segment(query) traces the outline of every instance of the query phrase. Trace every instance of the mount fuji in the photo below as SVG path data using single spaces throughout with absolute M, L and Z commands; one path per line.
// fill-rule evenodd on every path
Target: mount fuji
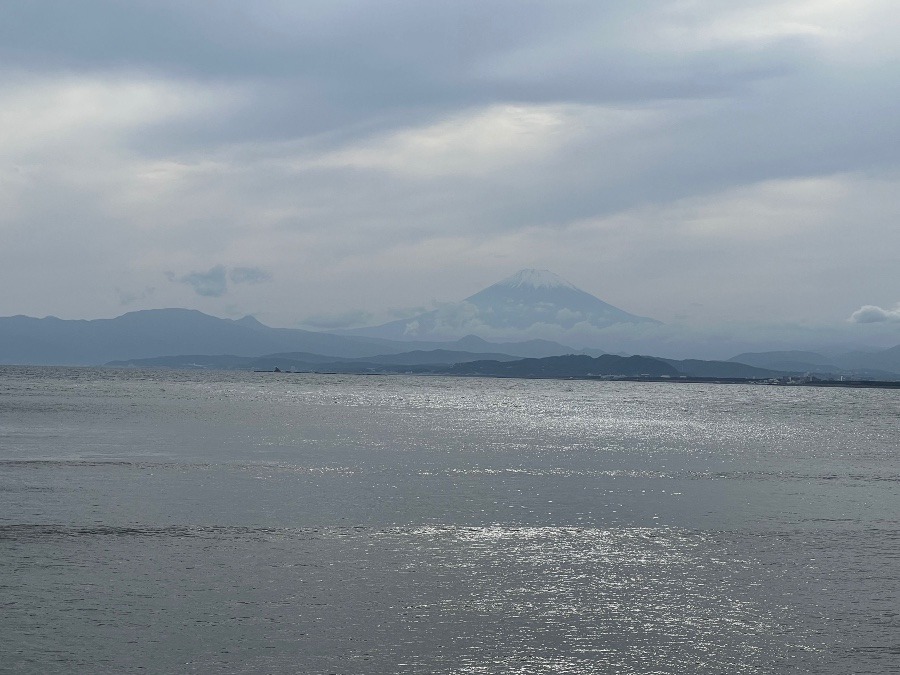
M 413 317 L 376 326 L 346 331 L 351 334 L 403 340 L 449 340 L 472 334 L 489 339 L 519 339 L 540 338 L 556 340 L 581 336 L 619 324 L 660 324 L 656 320 L 628 313 L 603 301 L 547 270 L 525 269 L 456 303 L 449 303 L 436 309 Z

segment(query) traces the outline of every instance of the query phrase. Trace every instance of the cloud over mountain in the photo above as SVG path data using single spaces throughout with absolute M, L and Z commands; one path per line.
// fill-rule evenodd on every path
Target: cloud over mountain
M 185 284 L 193 288 L 197 295 L 209 297 L 220 297 L 226 294 L 228 290 L 228 281 L 234 284 L 257 284 L 271 280 L 271 275 L 263 269 L 256 267 L 237 267 L 227 271 L 225 266 L 217 265 L 205 272 L 193 272 L 180 276 L 176 276 L 171 273 L 167 274 L 168 280 Z
M 170 275 L 170 280 L 186 284 L 192 287 L 197 295 L 212 297 L 219 297 L 225 294 L 227 289 L 226 272 L 224 266 L 218 265 L 205 272 L 192 272 L 188 274 L 177 277 Z
M 472 333 L 481 337 L 519 339 L 523 337 L 538 337 L 563 340 L 574 332 L 582 334 L 587 330 L 598 330 L 621 324 L 659 324 L 655 320 L 632 314 L 611 305 L 580 289 L 548 270 L 525 269 L 458 302 L 443 303 L 437 309 L 404 319 L 373 327 L 360 329 L 354 332 L 373 336 L 406 339 L 454 339 Z

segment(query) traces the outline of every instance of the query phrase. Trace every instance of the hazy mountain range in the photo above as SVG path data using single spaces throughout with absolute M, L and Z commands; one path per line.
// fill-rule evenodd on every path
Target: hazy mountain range
M 562 339 L 576 327 L 602 329 L 618 324 L 660 324 L 656 320 L 635 315 L 613 306 L 580 289 L 548 270 L 525 269 L 459 302 L 446 304 L 437 309 L 408 318 L 380 325 L 344 331 L 347 335 L 361 335 L 393 339 L 455 339 L 468 334 L 476 334 L 516 338 L 539 329 L 549 330 Z
M 844 375 L 875 379 L 895 379 L 900 373 L 900 345 L 888 349 L 874 352 L 855 351 L 829 356 L 813 352 L 797 351 L 777 351 L 740 354 L 734 357 L 730 361 L 773 370 L 819 374 Z
M 664 359 L 647 356 L 625 356 L 606 354 L 595 357 L 584 354 L 571 354 L 537 358 L 522 358 L 505 354 L 476 353 L 445 350 L 416 350 L 411 352 L 382 355 L 365 358 L 338 358 L 306 353 L 282 353 L 256 357 L 187 355 L 111 362 L 107 365 L 120 367 L 241 370 L 375 374 L 402 373 L 476 375 L 507 377 L 559 377 L 630 376 L 713 378 L 772 378 L 786 373 L 733 362 Z
M 259 356 L 275 353 L 300 352 L 329 357 L 360 358 L 420 350 L 444 349 L 482 354 L 503 354 L 515 357 L 539 357 L 569 353 L 603 353 L 596 350 L 583 351 L 547 340 L 533 340 L 511 343 L 491 343 L 475 336 L 467 336 L 451 342 L 398 341 L 360 336 L 348 336 L 294 329 L 270 328 L 250 317 L 237 320 L 216 318 L 195 310 L 179 309 L 161 309 L 132 312 L 112 319 L 82 320 L 63 320 L 52 317 L 38 319 L 24 316 L 0 317 L 0 364 L 51 364 L 96 365 L 112 361 L 192 354 L 212 355 Z
M 623 311 L 577 288 L 548 271 L 524 270 L 457 303 L 401 321 L 339 333 L 268 327 L 250 316 L 237 320 L 216 318 L 188 308 L 134 311 L 112 319 L 67 320 L 21 316 L 0 317 L 0 364 L 100 365 L 109 363 L 147 367 L 207 368 L 349 372 L 483 372 L 540 372 L 544 369 L 594 368 L 605 374 L 624 374 L 631 367 L 598 349 L 579 349 L 563 342 L 542 339 L 495 341 L 470 333 L 444 341 L 436 338 L 479 326 L 492 335 L 522 336 L 532 333 L 533 327 L 556 328 L 561 336 L 574 327 L 661 326 L 659 322 Z M 727 361 L 656 359 L 640 372 L 698 377 L 765 377 L 781 373 L 807 373 L 871 379 L 900 379 L 900 346 L 875 352 L 851 351 L 831 356 L 809 351 L 744 352 Z M 510 365 L 517 360 L 567 356 L 580 356 L 581 360 Z M 609 373 L 613 365 L 623 372 Z

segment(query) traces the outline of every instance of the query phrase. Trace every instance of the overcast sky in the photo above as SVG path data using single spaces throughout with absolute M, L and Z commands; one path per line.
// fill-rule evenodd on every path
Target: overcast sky
M 269 325 L 336 327 L 397 318 L 414 309 L 461 299 L 524 267 L 546 268 L 622 309 L 677 325 L 739 321 L 900 331 L 900 8 L 895 0 L 465 2 L 203 2 L 62 0 L 2 3 L 0 29 L 0 315 L 106 318 L 136 309 L 183 306 L 230 318 L 251 313 Z

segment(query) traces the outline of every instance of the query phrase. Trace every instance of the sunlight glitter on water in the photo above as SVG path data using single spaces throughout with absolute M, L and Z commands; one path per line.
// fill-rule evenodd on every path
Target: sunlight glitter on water
M 767 672 L 766 668 L 785 661 L 798 646 L 795 632 L 788 641 L 776 628 L 791 619 L 789 607 L 754 601 L 742 586 L 742 575 L 750 573 L 755 561 L 738 557 L 722 536 L 666 529 L 514 528 L 495 526 L 484 528 L 426 528 L 413 531 L 439 551 L 459 549 L 457 557 L 450 563 L 473 583 L 467 596 L 442 603 L 441 614 L 477 613 L 490 625 L 505 625 L 505 644 L 490 647 L 505 654 L 501 660 L 504 671 L 521 658 L 539 672 L 589 673 L 594 672 Z M 461 672 L 485 672 L 478 663 L 462 663 Z M 811 643 L 802 645 L 805 650 L 815 650 Z
M 900 420 L 895 392 L 626 383 L 322 376 L 0 368 L 0 649 L 10 666 L 27 673 L 122 672 L 565 673 L 896 673 L 900 534 L 897 530 Z

